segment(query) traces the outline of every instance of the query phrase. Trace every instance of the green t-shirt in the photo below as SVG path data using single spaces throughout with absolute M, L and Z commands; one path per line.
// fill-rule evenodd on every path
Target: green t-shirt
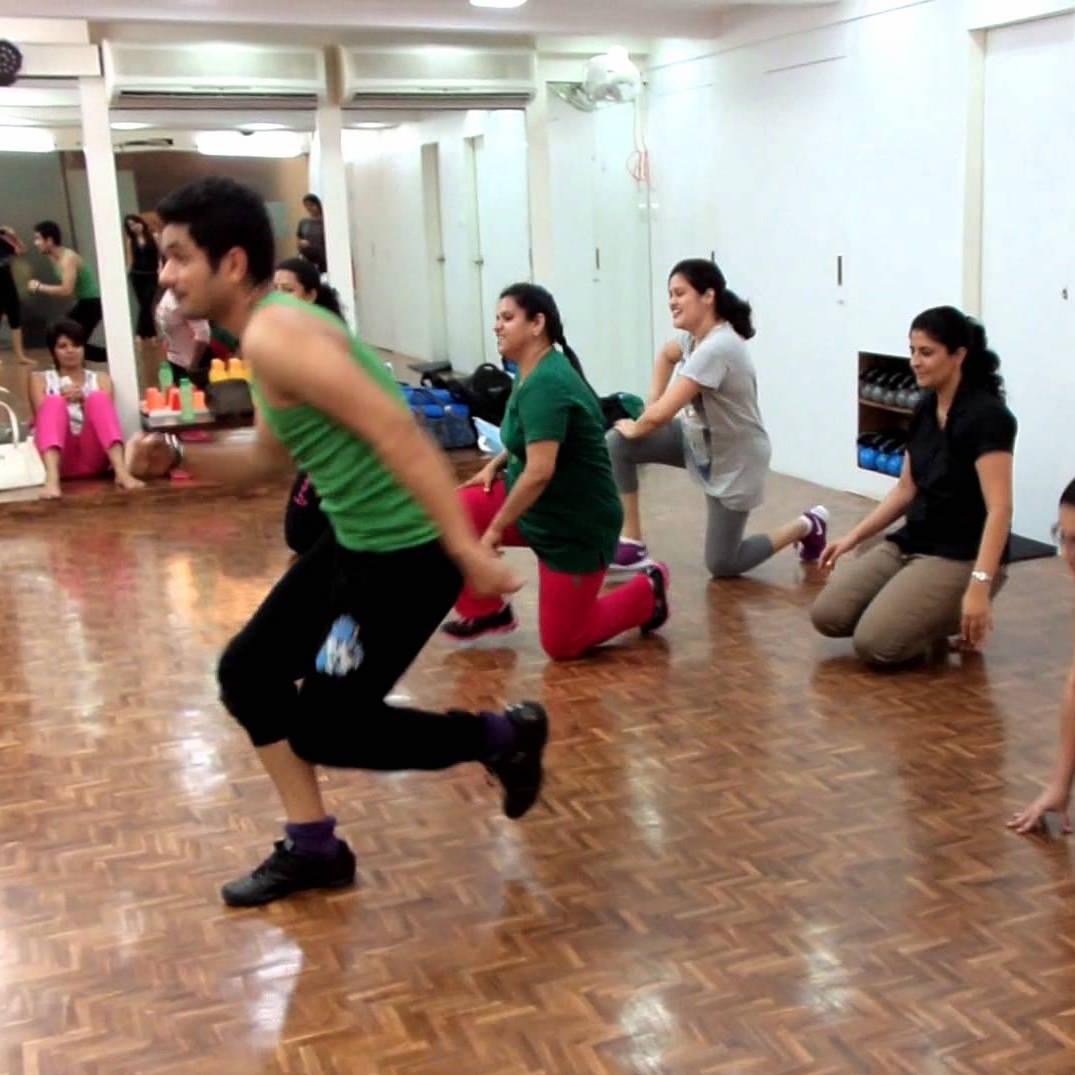
M 370 445 L 310 404 L 276 408 L 266 403 L 253 380 L 252 387 L 255 399 L 266 421 L 300 467 L 310 477 L 339 544 L 350 550 L 364 552 L 390 552 L 422 545 L 438 538 L 438 530 L 414 498 L 384 465 Z M 392 374 L 366 346 L 349 334 L 353 361 L 404 409 L 408 406 Z M 258 306 L 276 303 L 291 306 L 344 328 L 339 319 L 320 308 L 283 293 L 271 293 Z
M 606 567 L 614 557 L 623 521 L 622 507 L 615 484 L 605 440 L 603 417 L 599 401 L 561 351 L 551 349 L 523 382 L 516 380 L 500 431 L 502 443 L 509 454 L 506 481 L 509 492 L 526 466 L 526 444 L 553 440 L 560 445 L 552 478 L 537 501 L 519 519 L 518 528 L 541 560 L 555 571 L 585 575 Z

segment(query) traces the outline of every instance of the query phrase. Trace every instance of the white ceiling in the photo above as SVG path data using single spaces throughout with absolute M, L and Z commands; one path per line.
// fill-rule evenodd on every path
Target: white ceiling
M 491 32 L 525 34 L 572 34 L 613 33 L 668 37 L 711 37 L 719 33 L 721 12 L 743 7 L 821 6 L 823 0 L 757 0 L 753 5 L 730 0 L 529 0 L 522 8 L 510 10 L 474 8 L 465 0 L 316 0 L 301 5 L 290 0 L 173 0 L 160 4 L 148 4 L 143 0 L 95 0 L 90 17 L 96 22 L 180 22 L 291 26 L 327 26 L 359 29 Z M 87 18 L 86 0 L 33 0 L 33 17 Z M 25 0 L 0 0 L 0 16 L 27 15 Z

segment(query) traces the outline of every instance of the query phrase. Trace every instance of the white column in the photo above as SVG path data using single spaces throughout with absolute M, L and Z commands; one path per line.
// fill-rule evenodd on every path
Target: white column
M 985 68 L 986 34 L 983 30 L 968 34 L 967 122 L 963 246 L 964 253 L 963 270 L 962 307 L 965 313 L 977 317 L 981 317 L 982 295 L 983 237 L 985 89 Z
M 529 215 L 531 242 L 531 262 L 534 281 L 549 287 L 554 287 L 554 265 L 552 223 L 552 188 L 550 156 L 548 90 L 540 60 L 537 66 L 537 91 L 534 99 L 526 110 L 526 118 L 529 194 Z
M 342 148 L 342 109 L 333 105 L 322 105 L 317 108 L 314 142 L 311 152 L 311 173 L 312 187 L 322 201 L 325 231 L 327 269 L 330 282 L 338 291 L 345 320 L 355 329 L 355 287 L 350 238 L 349 210 L 346 183 L 346 172 Z
M 103 321 L 110 374 L 114 382 L 116 407 L 124 432 L 129 435 L 140 427 L 138 374 L 136 365 L 120 207 L 110 125 L 107 95 L 103 77 L 79 78 L 83 140 L 103 313 Z

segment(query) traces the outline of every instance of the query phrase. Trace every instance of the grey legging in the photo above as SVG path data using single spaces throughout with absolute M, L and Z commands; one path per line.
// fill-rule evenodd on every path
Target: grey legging
M 711 575 L 717 578 L 734 577 L 752 569 L 772 556 L 774 551 L 771 540 L 765 534 L 743 538 L 750 511 L 733 510 L 723 505 L 718 498 L 706 495 L 707 521 L 705 544 L 705 563 Z M 685 469 L 686 465 L 681 427 L 677 419 L 646 437 L 630 440 L 614 430 L 609 431 L 606 437 L 616 483 L 620 492 L 629 494 L 638 492 L 638 468 L 640 464 L 654 463 Z

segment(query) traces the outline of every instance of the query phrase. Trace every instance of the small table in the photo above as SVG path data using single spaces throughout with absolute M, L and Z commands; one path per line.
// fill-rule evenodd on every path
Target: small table
M 253 415 L 223 417 L 216 417 L 209 415 L 185 421 L 177 413 L 174 418 L 159 419 L 151 422 L 147 414 L 140 413 L 142 429 L 148 432 L 177 432 L 223 430 L 252 427 L 254 423 Z

